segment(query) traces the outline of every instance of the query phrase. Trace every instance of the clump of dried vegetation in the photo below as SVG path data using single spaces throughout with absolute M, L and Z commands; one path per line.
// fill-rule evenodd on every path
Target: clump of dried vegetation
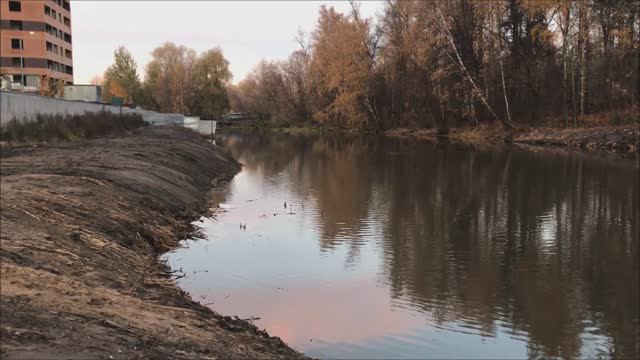
M 79 115 L 59 115 L 39 114 L 32 122 L 24 119 L 13 119 L 3 126 L 0 135 L 2 142 L 12 143 L 33 142 L 66 141 L 78 139 L 87 139 L 110 135 L 120 135 L 134 129 L 142 127 L 147 125 L 139 114 L 114 114 L 110 112 L 98 112 Z

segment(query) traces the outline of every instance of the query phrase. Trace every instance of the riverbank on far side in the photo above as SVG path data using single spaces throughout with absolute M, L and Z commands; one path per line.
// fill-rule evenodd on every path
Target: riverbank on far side
M 484 125 L 475 127 L 455 128 L 451 129 L 447 134 L 438 133 L 435 129 L 415 129 L 401 128 L 384 131 L 384 135 L 396 138 L 407 138 L 425 140 L 447 139 L 453 141 L 468 143 L 511 143 L 528 145 L 562 147 L 573 150 L 592 151 L 604 151 L 624 153 L 633 153 L 638 151 L 638 144 L 640 136 L 640 128 L 635 125 L 613 126 L 603 126 L 583 128 L 523 128 L 508 130 L 498 125 Z

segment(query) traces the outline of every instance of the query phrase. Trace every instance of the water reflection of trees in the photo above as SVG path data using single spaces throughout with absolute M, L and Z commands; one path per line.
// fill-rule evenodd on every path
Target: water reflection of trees
M 382 213 L 382 250 L 384 254 L 384 275 L 397 305 L 428 311 L 441 325 L 451 322 L 491 336 L 499 323 L 514 333 L 528 335 L 530 356 L 546 355 L 568 357 L 583 355 L 581 348 L 582 336 L 606 335 L 611 341 L 603 356 L 610 351 L 617 357 L 638 357 L 639 282 L 638 271 L 639 203 L 638 168 L 629 161 L 597 159 L 575 154 L 497 150 L 486 151 L 441 144 L 412 144 L 387 140 L 374 141 L 293 137 L 266 137 L 248 146 L 239 146 L 234 151 L 242 151 L 247 166 L 273 167 L 266 172 L 278 171 L 288 166 L 299 183 L 301 192 L 312 192 L 320 211 L 321 246 L 328 248 L 345 241 L 354 254 L 363 240 L 359 235 L 373 213 Z

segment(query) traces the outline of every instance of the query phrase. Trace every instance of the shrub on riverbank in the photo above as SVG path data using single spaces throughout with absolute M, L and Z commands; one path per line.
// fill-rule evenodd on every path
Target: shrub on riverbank
M 35 121 L 29 121 L 14 119 L 2 127 L 1 138 L 2 142 L 24 142 L 65 141 L 77 139 L 92 138 L 108 135 L 117 135 L 146 125 L 140 114 L 115 114 L 108 112 L 98 112 L 96 113 L 86 113 L 82 115 L 37 115 Z

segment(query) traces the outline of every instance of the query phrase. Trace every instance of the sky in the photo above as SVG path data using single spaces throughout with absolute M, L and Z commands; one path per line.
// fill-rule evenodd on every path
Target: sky
M 238 82 L 262 59 L 284 59 L 298 47 L 295 38 L 299 28 L 308 33 L 315 27 L 319 9 L 322 4 L 333 6 L 342 13 L 351 9 L 347 1 L 126 1 L 73 1 L 71 5 L 74 67 L 74 83 L 87 85 L 94 76 L 102 74 L 113 61 L 113 51 L 120 46 L 125 46 L 133 55 L 137 62 L 140 76 L 144 75 L 144 67 L 150 59 L 152 50 L 167 41 L 187 46 L 199 52 L 219 46 L 230 63 L 234 83 Z M 383 3 L 379 1 L 364 1 L 359 4 L 363 17 L 371 17 L 382 11 Z

